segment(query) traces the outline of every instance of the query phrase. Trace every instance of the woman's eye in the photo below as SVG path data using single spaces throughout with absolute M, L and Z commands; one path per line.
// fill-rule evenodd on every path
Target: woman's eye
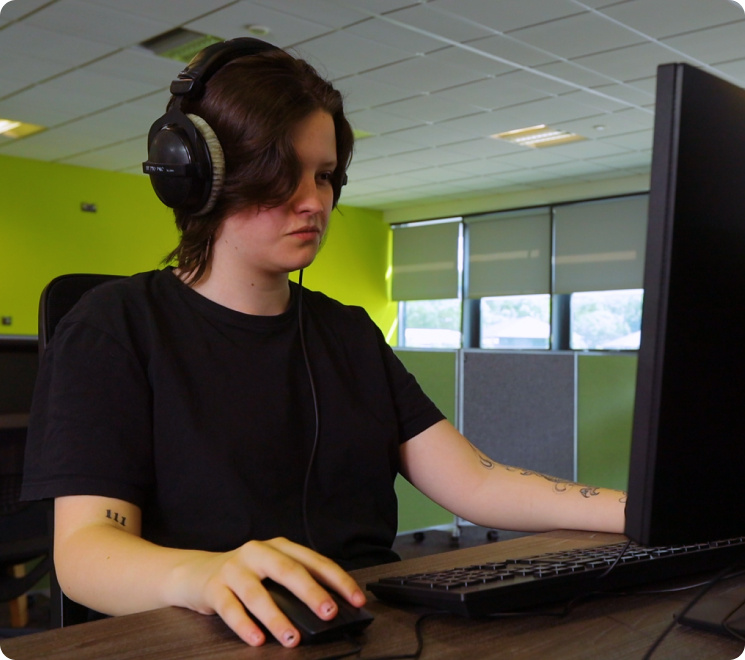
M 323 172 L 319 173 L 318 177 L 320 181 L 327 182 L 332 182 L 333 172 L 328 171 L 330 172 Z

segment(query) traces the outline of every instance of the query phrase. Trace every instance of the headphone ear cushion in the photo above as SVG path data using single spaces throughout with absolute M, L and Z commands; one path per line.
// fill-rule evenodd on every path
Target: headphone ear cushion
M 224 153 L 219 140 L 213 130 L 204 119 L 196 115 L 187 113 L 185 116 L 191 121 L 203 139 L 211 161 L 211 173 L 210 192 L 207 200 L 204 205 L 195 215 L 202 215 L 207 213 L 212 210 L 222 189 L 225 178 L 225 162 Z

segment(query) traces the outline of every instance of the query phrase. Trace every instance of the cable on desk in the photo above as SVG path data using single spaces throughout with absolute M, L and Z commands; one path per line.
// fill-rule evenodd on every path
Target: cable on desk
M 729 621 L 734 614 L 745 604 L 745 598 L 737 604 L 722 620 L 722 625 L 726 631 L 736 639 L 741 641 L 745 641 L 745 637 L 739 632 L 733 629 L 730 625 Z
M 416 620 L 414 628 L 417 642 L 417 646 L 414 652 L 408 654 L 364 657 L 360 657 L 360 660 L 416 660 L 420 657 L 424 647 L 424 640 L 422 628 L 425 621 L 432 618 L 440 616 L 452 616 L 451 612 L 438 612 L 427 613 L 422 615 Z M 361 646 L 358 649 L 344 654 L 331 656 L 322 658 L 321 660 L 338 660 L 352 656 L 361 652 Z
M 705 584 L 704 588 L 686 605 L 682 611 L 674 615 L 672 622 L 667 626 L 652 644 L 641 660 L 649 660 L 665 639 L 678 623 L 678 620 L 694 607 L 710 590 L 720 582 L 728 577 L 734 566 L 730 566 L 721 571 Z M 730 617 L 739 607 L 729 613 L 725 619 Z

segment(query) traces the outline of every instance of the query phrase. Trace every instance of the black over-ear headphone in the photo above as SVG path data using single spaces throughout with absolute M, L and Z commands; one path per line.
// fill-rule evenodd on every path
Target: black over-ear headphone
M 171 84 L 170 91 L 174 98 L 168 111 L 153 123 L 148 134 L 148 160 L 143 163 L 143 172 L 150 175 L 152 185 L 159 199 L 168 206 L 196 215 L 205 214 L 212 209 L 219 194 L 224 177 L 225 164 L 222 148 L 214 132 L 204 119 L 196 115 L 184 113 L 179 109 L 184 98 L 197 99 L 202 96 L 207 82 L 216 71 L 233 59 L 278 49 L 275 45 L 253 38 L 237 38 L 209 46 L 198 53 Z

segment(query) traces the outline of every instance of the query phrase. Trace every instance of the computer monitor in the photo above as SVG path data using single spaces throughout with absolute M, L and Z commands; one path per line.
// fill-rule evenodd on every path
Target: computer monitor
M 658 68 L 641 339 L 639 353 L 628 493 L 626 535 L 643 545 L 666 545 L 707 541 L 745 535 L 745 90 L 688 64 L 665 64 Z

